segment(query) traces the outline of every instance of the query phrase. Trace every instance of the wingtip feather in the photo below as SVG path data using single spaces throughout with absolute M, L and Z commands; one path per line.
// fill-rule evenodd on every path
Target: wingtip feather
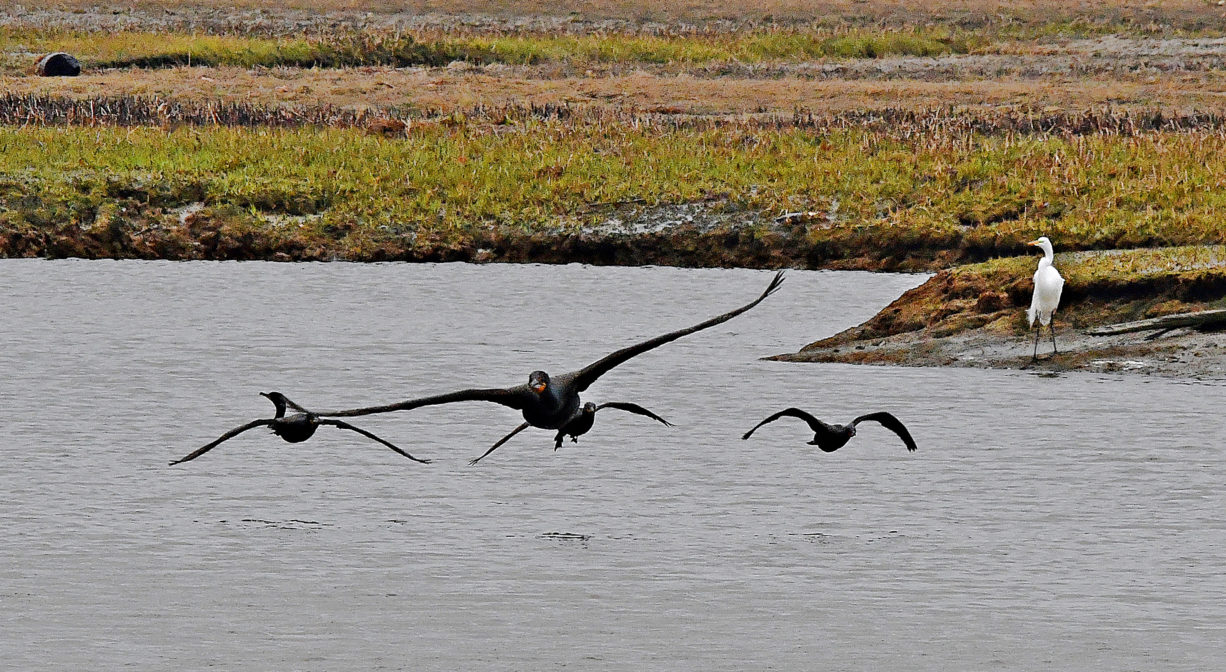
M 785 278 L 785 270 L 779 270 L 772 279 L 772 280 L 768 287 L 764 293 L 763 298 L 772 294 L 779 289 Z

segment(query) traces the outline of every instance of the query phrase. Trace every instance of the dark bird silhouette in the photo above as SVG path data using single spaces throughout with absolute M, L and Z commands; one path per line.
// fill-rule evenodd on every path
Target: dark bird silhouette
M 521 411 L 527 425 L 545 429 L 560 429 L 580 411 L 580 393 L 584 391 L 601 376 L 617 366 L 638 355 L 685 336 L 725 322 L 753 308 L 778 289 L 783 280 L 783 271 L 779 271 L 764 292 L 755 300 L 741 307 L 690 327 L 665 334 L 614 352 L 579 370 L 552 377 L 543 371 L 534 371 L 529 375 L 528 384 L 508 388 L 470 389 L 383 405 L 345 410 L 318 412 L 320 416 L 345 417 L 412 409 L 427 406 L 466 401 L 481 401 L 497 403 Z
M 597 411 L 606 408 L 612 408 L 629 412 L 651 418 L 667 426 L 672 426 L 672 424 L 649 410 L 637 404 L 626 402 L 606 402 L 598 405 L 592 402 L 587 402 L 576 416 L 559 430 L 555 438 L 555 451 L 561 447 L 564 437 L 570 435 L 572 442 L 577 442 L 579 436 L 585 434 L 592 429 Z
M 276 406 L 275 417 L 268 419 L 258 419 L 230 430 L 217 439 L 182 458 L 168 463 L 173 465 L 192 460 L 202 455 L 228 439 L 249 430 L 266 425 L 277 435 L 288 443 L 299 443 L 309 439 L 320 425 L 328 425 L 353 431 L 376 441 L 405 457 L 420 463 L 430 463 L 429 459 L 419 459 L 374 434 L 342 421 L 322 418 L 317 414 L 307 411 L 278 392 L 261 393 Z M 301 412 L 292 415 L 285 416 L 287 405 Z
M 555 438 L 555 451 L 561 447 L 564 437 L 570 435 L 573 442 L 577 442 L 578 437 L 590 431 L 593 425 L 596 411 L 608 407 L 626 411 L 652 418 L 667 426 L 673 426 L 669 422 L 641 406 L 627 402 L 608 402 L 598 405 L 592 402 L 586 402 L 580 412 L 559 430 Z M 469 462 L 473 466 L 518 433 L 531 426 L 526 421 L 517 427 L 489 448 L 485 453 Z
M 817 445 L 823 452 L 832 452 L 844 446 L 856 433 L 856 426 L 863 421 L 874 421 L 897 434 L 905 443 L 908 451 L 915 451 L 918 447 L 906 427 L 894 416 L 887 412 L 878 412 L 859 416 L 847 425 L 834 425 L 828 424 L 797 408 L 787 408 L 768 417 L 743 435 L 741 439 L 748 439 L 761 426 L 785 416 L 795 417 L 804 420 L 815 433 L 813 440 L 808 445 Z

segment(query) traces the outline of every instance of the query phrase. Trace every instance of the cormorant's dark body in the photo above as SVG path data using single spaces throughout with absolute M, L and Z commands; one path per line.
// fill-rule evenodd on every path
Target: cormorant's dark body
M 223 442 L 241 433 L 257 427 L 268 426 L 273 433 L 289 443 L 299 443 L 310 439 L 320 425 L 329 425 L 359 433 L 386 446 L 396 452 L 412 460 L 428 464 L 430 460 L 417 458 L 379 437 L 371 433 L 342 421 L 320 418 L 318 414 L 307 411 L 290 400 L 279 392 L 261 393 L 275 404 L 276 412 L 273 418 L 255 420 L 231 430 L 212 442 L 178 460 L 171 461 L 170 466 L 192 460 L 202 455 Z M 287 406 L 293 407 L 301 412 L 289 416 L 285 415 Z
M 608 402 L 598 405 L 588 401 L 580 411 L 573 416 L 571 420 L 560 428 L 555 438 L 555 451 L 560 448 L 565 436 L 570 435 L 573 441 L 577 442 L 577 437 L 587 433 L 593 426 L 596 411 L 606 407 L 616 408 L 652 418 L 667 426 L 673 426 L 669 422 L 639 405 L 626 402 Z M 469 465 L 474 465 L 486 456 L 520 432 L 531 426 L 526 422 L 520 425 L 494 444 L 482 455 L 470 461 Z
M 908 451 L 915 451 L 917 446 L 906 427 L 894 416 L 887 412 L 871 413 L 857 417 L 850 423 L 845 425 L 825 423 L 808 413 L 796 408 L 787 408 L 768 417 L 743 435 L 742 439 L 747 439 L 761 426 L 785 416 L 799 418 L 805 421 L 815 433 L 808 445 L 815 445 L 825 452 L 833 452 L 844 446 L 856 433 L 856 426 L 863 421 L 874 421 L 891 430 L 903 439 Z
M 587 402 L 578 414 L 558 431 L 555 437 L 555 450 L 560 448 L 565 436 L 570 436 L 573 442 L 577 442 L 579 436 L 584 435 L 593 428 L 596 411 L 607 407 L 626 411 L 651 418 L 667 426 L 673 426 L 668 421 L 639 405 L 627 402 L 607 402 L 597 405 L 591 402 Z

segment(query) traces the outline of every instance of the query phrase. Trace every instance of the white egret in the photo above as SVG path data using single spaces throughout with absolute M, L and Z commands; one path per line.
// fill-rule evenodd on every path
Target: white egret
M 1053 354 L 1058 354 L 1054 329 L 1054 314 L 1060 301 L 1064 280 L 1053 264 L 1054 252 L 1050 240 L 1044 236 L 1026 244 L 1040 247 L 1044 254 L 1033 277 L 1034 287 L 1031 305 L 1027 312 L 1029 323 L 1033 329 L 1037 317 L 1040 325 L 1035 332 L 1035 347 L 1031 361 L 1037 361 L 1037 350 L 1039 337 L 1042 327 L 1050 325 L 1053 348 Z

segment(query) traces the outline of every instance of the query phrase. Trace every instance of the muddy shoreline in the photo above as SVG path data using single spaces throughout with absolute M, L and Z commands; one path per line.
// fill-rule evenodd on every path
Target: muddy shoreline
M 360 256 L 337 251 L 325 240 L 302 240 L 273 228 L 225 228 L 184 216 L 180 226 L 138 229 L 122 226 L 25 231 L 0 230 L 0 256 L 12 257 L 207 260 L 464 262 L 776 268 L 938 272 L 918 287 L 907 292 L 863 324 L 768 359 L 793 362 L 833 362 L 878 365 L 1014 369 L 1050 373 L 1075 371 L 1138 374 L 1205 380 L 1226 379 L 1226 333 L 1180 328 L 1151 339 L 1146 332 L 1104 336 L 1086 334 L 1093 327 L 1166 313 L 1222 307 L 1226 300 L 1226 256 L 1211 255 L 1205 267 L 1136 277 L 1095 279 L 1068 286 L 1057 320 L 1058 354 L 1053 355 L 1047 333 L 1039 342 L 1039 362 L 1032 361 L 1033 336 L 1023 321 L 1031 284 L 1026 270 L 1034 259 L 1020 256 L 1007 272 L 976 272 L 977 265 L 957 266 L 957 252 L 912 250 L 910 254 L 847 254 L 807 240 L 801 231 L 749 229 L 750 212 L 728 213 L 723 219 L 693 218 L 693 212 L 677 210 L 664 219 L 626 221 L 611 217 L 604 225 L 580 232 L 491 230 L 460 240 L 417 240 L 410 236 L 393 236 L 346 247 L 363 251 Z M 1083 257 L 1132 254 L 1136 251 L 1078 252 Z
M 877 365 L 1011 369 L 1055 374 L 1069 371 L 1140 374 L 1199 380 L 1226 380 L 1226 331 L 1180 328 L 1161 333 L 1155 330 L 1101 336 L 1088 333 L 1096 327 L 1160 315 L 1220 308 L 1226 300 L 1226 261 L 1193 271 L 1158 272 L 1140 277 L 1124 276 L 1067 286 L 1056 320 L 1056 354 L 1048 331 L 1043 332 L 1036 351 L 1034 337 L 1024 317 L 1032 282 L 1028 276 L 1015 273 L 1014 277 L 945 270 L 904 294 L 865 323 L 814 342 L 793 353 L 783 353 L 766 359 L 793 362 L 832 362 Z
M 1081 331 L 1058 327 L 1059 354 L 1053 355 L 1046 331 L 1040 342 L 1038 363 L 1032 361 L 1033 342 L 1027 334 L 1009 336 L 980 333 L 971 333 L 940 337 L 920 332 L 835 347 L 808 347 L 796 353 L 786 353 L 766 358 L 775 361 L 800 362 L 831 362 L 889 366 L 942 367 L 1025 370 L 1040 373 L 1082 372 L 1144 375 L 1197 380 L 1226 380 L 1226 334 L 1179 330 L 1149 341 L 1144 334 L 1128 334 L 1110 337 L 1090 336 Z
M 17 227 L 0 220 L 0 257 L 115 259 L 318 261 L 382 262 L 386 261 L 624 265 L 662 265 L 685 267 L 791 268 L 909 272 L 938 270 L 961 260 L 977 260 L 995 251 L 969 246 L 958 250 L 897 246 L 866 238 L 860 243 L 819 239 L 810 236 L 806 221 L 779 221 L 769 214 L 716 203 L 645 206 L 619 204 L 591 206 L 603 211 L 595 224 L 578 229 L 558 227 L 529 230 L 517 227 L 493 226 L 464 231 L 359 229 L 339 231 L 300 226 L 305 218 L 284 217 L 273 223 L 223 217 L 200 204 L 171 211 L 124 201 L 125 218 L 96 218 L 89 226 L 49 221 Z
M 1033 340 L 1022 319 L 1031 289 L 1025 256 L 1006 273 L 968 272 L 968 250 L 848 250 L 806 237 L 804 227 L 792 229 L 759 213 L 729 210 L 714 215 L 692 206 L 653 211 L 652 219 L 608 217 L 603 224 L 580 231 L 526 231 L 497 228 L 450 240 L 388 233 L 360 240 L 304 236 L 293 227 L 248 226 L 216 222 L 189 210 L 174 224 L 114 222 L 107 226 L 0 229 L 0 257 L 206 260 L 471 262 L 773 268 L 938 272 L 922 285 L 905 293 L 867 322 L 789 353 L 767 358 L 779 361 L 1022 369 L 1052 373 L 1070 371 L 1143 374 L 1192 379 L 1226 379 L 1226 334 L 1179 329 L 1150 340 L 1145 332 L 1093 337 L 1084 332 L 1092 327 L 1180 310 L 1201 310 L 1226 304 L 1226 257 L 1211 256 L 1207 268 L 1135 278 L 1103 278 L 1068 286 L 1057 322 L 1059 354 L 1053 356 L 1047 335 L 1040 340 L 1039 362 L 1032 362 Z M 1099 257 L 1133 252 L 1078 252 Z M 761 220 L 775 223 L 763 229 Z

